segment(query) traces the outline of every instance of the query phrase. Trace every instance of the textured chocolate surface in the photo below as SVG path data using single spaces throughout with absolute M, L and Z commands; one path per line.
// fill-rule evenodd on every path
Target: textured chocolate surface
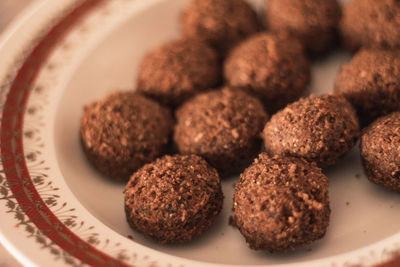
M 233 209 L 235 223 L 252 249 L 274 252 L 282 252 L 304 246 L 324 236 L 329 225 L 330 211 L 328 195 L 328 179 L 314 163 L 309 163 L 303 159 L 287 157 L 269 157 L 266 153 L 262 153 L 241 175 L 240 179 L 235 188 Z
M 266 3 L 266 20 L 267 26 L 271 31 L 280 33 L 285 32 L 291 36 L 299 39 L 307 50 L 312 54 L 320 54 L 325 52 L 337 43 L 337 29 L 341 14 L 341 8 L 336 0 L 268 0 Z
M 400 48 L 400 2 L 395 0 L 352 0 L 343 10 L 343 16 L 340 25 L 345 47 L 353 51 L 359 49 L 360 47 L 377 48 Z
M 285 106 L 286 104 L 295 100 L 301 96 L 307 88 L 310 82 L 310 68 L 309 63 L 303 52 L 302 46 L 298 41 L 275 35 L 265 33 L 261 33 L 248 39 L 240 44 L 231 52 L 224 65 L 224 76 L 229 86 L 242 88 L 259 97 L 264 103 L 267 110 L 272 112 Z
M 173 122 L 171 116 L 170 111 L 155 102 L 136 93 L 130 92 L 113 93 L 105 98 L 99 101 L 86 106 L 81 122 L 80 133 L 83 149 L 88 159 L 97 170 L 114 180 L 127 181 L 134 171 L 146 163 L 151 161 L 164 152 L 168 142 Z
M 343 65 L 336 79 L 335 91 L 345 96 L 353 105 L 357 110 L 358 114 L 363 125 L 370 123 L 378 117 L 400 109 L 400 50 L 391 51 L 362 49 L 358 52 L 348 64 Z
M 266 121 L 267 117 L 259 100 L 238 89 L 224 88 L 199 95 L 187 102 L 176 112 L 177 122 L 175 127 L 174 140 L 180 152 L 186 154 L 197 154 L 202 156 L 216 168 L 223 176 L 228 175 L 242 170 L 258 152 L 261 146 L 261 139 L 258 137 Z
M 185 35 L 198 38 L 206 41 L 218 50 L 222 56 L 226 55 L 231 48 L 248 36 L 257 32 L 259 27 L 256 13 L 252 9 L 244 0 L 192 0 L 186 8 L 182 16 L 183 31 Z
M 365 173 L 369 180 L 374 183 L 385 187 L 389 189 L 400 193 L 400 112 L 396 112 L 383 117 L 379 118 L 368 127 L 363 130 L 360 146 L 361 151 L 361 155 Z
M 137 79 L 137 87 L 138 91 L 161 102 L 161 103 L 175 107 L 182 103 L 186 99 L 200 92 L 214 87 L 220 82 L 221 71 L 216 51 L 204 43 L 190 39 L 180 39 L 166 44 L 146 55 L 142 61 Z
M 186 242 L 210 228 L 216 217 L 221 211 L 223 200 L 223 195 L 221 190 L 220 179 L 216 170 L 200 157 L 195 155 L 176 155 L 174 156 L 165 156 L 152 163 L 147 164 L 133 174 L 125 189 L 125 209 L 128 222 L 132 228 L 141 232 L 147 237 L 152 238 L 161 243 L 179 243 Z
M 359 125 L 355 110 L 351 105 L 343 96 L 332 94 L 328 94 L 317 97 L 313 95 L 302 99 L 287 106 L 286 108 L 272 116 L 271 120 L 267 123 L 263 131 L 264 144 L 267 152 L 271 154 L 283 155 L 301 157 L 315 162 L 320 166 L 326 166 L 335 164 L 344 155 L 351 150 L 359 136 Z

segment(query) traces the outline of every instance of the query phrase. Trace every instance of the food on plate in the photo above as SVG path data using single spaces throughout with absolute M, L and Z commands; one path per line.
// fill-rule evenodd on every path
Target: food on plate
M 400 112 L 395 112 L 378 119 L 369 126 L 363 130 L 360 145 L 362 161 L 367 178 L 372 182 L 394 191 L 400 192 L 400 116 Z
M 245 38 L 257 32 L 259 28 L 257 15 L 246 1 L 242 0 L 192 0 L 185 9 L 182 15 L 182 22 L 184 35 L 201 39 L 209 43 L 219 51 L 222 57 L 227 54 L 231 48 Z
M 172 117 L 169 110 L 155 102 L 137 93 L 131 92 L 117 92 L 106 97 L 85 107 L 80 127 L 80 134 L 82 146 L 88 160 L 96 169 L 106 176 L 114 180 L 121 181 L 127 181 L 134 171 L 146 163 L 150 162 L 163 153 L 168 143 L 173 123 Z
M 283 252 L 307 245 L 323 237 L 329 224 L 330 212 L 328 193 L 328 179 L 314 163 L 310 163 L 303 159 L 276 156 L 271 157 L 263 153 L 241 174 L 240 179 L 235 188 L 233 208 L 234 216 L 234 222 L 252 249 L 274 252 Z
M 145 95 L 155 99 L 161 103 L 173 107 L 179 106 L 183 101 L 196 94 L 207 89 L 217 86 L 221 79 L 221 72 L 217 52 L 206 44 L 197 40 L 185 38 L 169 42 L 154 50 L 145 56 L 141 63 L 137 79 L 137 90 Z
M 343 8 L 343 14 L 340 26 L 344 44 L 350 50 L 355 51 L 361 47 L 374 48 L 400 48 L 400 2 L 392 0 L 352 0 Z
M 341 8 L 339 4 L 336 0 L 268 0 L 266 3 L 266 20 L 267 28 L 272 31 L 278 33 L 286 33 L 293 37 L 298 38 L 310 54 L 317 55 L 325 52 L 337 43 L 337 30 L 341 15 Z
M 257 33 L 259 27 L 255 11 L 243 0 L 192 0 L 182 14 L 183 37 L 167 43 L 148 53 L 141 62 L 137 79 L 137 92 L 117 92 L 87 106 L 81 121 L 80 133 L 83 149 L 88 159 L 96 169 L 113 180 L 126 181 L 124 206 L 127 221 L 131 228 L 162 244 L 186 243 L 211 228 L 222 209 L 224 196 L 221 187 L 221 178 L 244 171 L 235 187 L 233 199 L 233 224 L 239 229 L 251 249 L 273 252 L 284 252 L 308 245 L 324 236 L 328 227 L 331 213 L 328 194 L 328 179 L 319 168 L 334 165 L 353 148 L 360 134 L 359 114 L 362 123 L 366 124 L 378 117 L 400 109 L 400 50 L 360 50 L 350 62 L 342 67 L 336 81 L 335 93 L 301 98 L 311 83 L 310 64 L 305 52 L 315 56 L 324 53 L 335 44 L 341 9 L 336 0 L 269 0 L 266 4 L 266 21 L 271 32 Z M 362 132 L 361 155 L 367 177 L 373 182 L 400 193 L 400 111 L 377 120 Z M 397 4 L 384 0 L 380 3 L 372 0 L 354 1 L 348 5 L 341 25 L 346 43 L 353 49 L 363 46 L 395 47 L 393 40 L 399 36 L 386 37 L 388 31 L 395 32 Z M 360 17 L 365 26 L 364 31 L 355 31 L 361 25 L 358 20 L 350 28 L 346 20 L 355 16 L 352 11 L 366 9 Z M 181 155 L 164 156 L 172 133 L 175 146 Z M 372 13 L 365 3 L 378 6 L 376 21 L 365 21 Z M 262 139 L 266 150 L 251 163 L 261 149 Z M 176 125 L 169 109 L 175 109 Z M 222 83 L 222 73 L 226 84 L 215 90 Z M 370 36 L 378 36 L 373 45 Z M 268 114 L 276 113 L 268 120 Z
M 260 98 L 268 111 L 273 112 L 283 107 L 287 104 L 299 98 L 306 90 L 310 82 L 310 66 L 308 61 L 303 52 L 301 44 L 297 41 L 283 36 L 266 33 L 261 33 L 246 40 L 233 49 L 224 64 L 224 76 L 226 81 L 230 86 L 244 89 Z
M 383 50 L 363 49 L 358 52 L 348 64 L 343 65 L 336 79 L 335 91 L 345 96 L 353 105 L 357 110 L 361 122 L 364 126 L 373 121 L 380 116 L 385 115 L 400 109 L 400 50 Z
M 145 165 L 133 174 L 125 189 L 125 208 L 127 221 L 132 228 L 161 243 L 180 243 L 189 241 L 209 229 L 222 209 L 223 197 L 219 176 L 216 170 L 209 165 L 205 160 L 196 155 L 177 155 L 171 156 L 167 155 L 151 163 Z
M 262 133 L 266 150 L 270 154 L 301 157 L 307 160 L 316 162 L 320 167 L 332 165 L 338 162 L 338 160 L 353 148 L 359 136 L 359 123 L 354 109 L 348 101 L 342 96 L 331 93 L 320 96 L 311 95 L 307 98 L 303 98 L 291 104 L 271 117 L 271 119 L 266 125 Z
M 198 95 L 181 106 L 176 112 L 177 124 L 175 125 L 174 140 L 179 151 L 184 154 L 196 154 L 202 156 L 224 176 L 243 170 L 261 148 L 261 139 L 259 135 L 266 121 L 267 116 L 260 101 L 256 98 L 238 89 L 233 89 L 227 87 Z

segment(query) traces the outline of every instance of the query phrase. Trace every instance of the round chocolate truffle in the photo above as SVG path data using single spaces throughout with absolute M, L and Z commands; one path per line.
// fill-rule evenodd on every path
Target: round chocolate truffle
M 343 8 L 343 16 L 340 24 L 341 32 L 343 37 L 344 45 L 350 50 L 355 51 L 361 47 L 376 48 L 400 48 L 400 2 L 393 0 L 352 0 Z
M 184 34 L 188 36 L 198 38 L 207 42 L 217 49 L 223 55 L 227 54 L 230 48 L 234 46 L 246 37 L 257 32 L 259 27 L 256 13 L 252 9 L 244 0 L 192 0 L 183 13 L 182 20 Z
M 175 127 L 174 140 L 180 152 L 184 154 L 197 154 L 203 157 L 220 172 L 221 175 L 226 176 L 241 171 L 258 152 L 261 147 L 261 141 L 259 135 L 266 121 L 267 117 L 259 100 L 238 89 L 223 88 L 222 89 L 201 94 L 185 103 L 176 113 L 177 123 Z
M 84 114 L 81 120 L 80 133 L 82 146 L 87 158 L 97 170 L 112 179 L 120 181 L 127 181 L 134 171 L 144 164 L 154 160 L 158 156 L 163 153 L 167 146 L 172 128 L 173 121 L 169 110 L 161 106 L 157 103 L 139 94 L 131 92 L 120 92 L 112 94 L 101 100 L 85 107 Z
M 335 91 L 345 96 L 353 105 L 357 110 L 361 123 L 365 125 L 371 122 L 380 116 L 385 115 L 400 109 L 400 50 L 391 51 L 387 50 L 373 50 L 363 49 L 358 52 L 348 64 L 343 65 L 336 79 Z
M 380 118 L 363 130 L 360 144 L 362 161 L 366 175 L 371 182 L 385 187 L 389 189 L 400 193 L 400 122 L 400 112 L 396 112 Z
M 196 155 L 176 155 L 174 156 L 165 156 L 152 163 L 147 164 L 133 174 L 125 189 L 125 210 L 128 223 L 132 228 L 161 243 L 180 243 L 189 241 L 194 237 L 209 229 L 222 209 L 223 195 L 221 188 L 220 179 L 216 170 L 200 157 Z
M 138 91 L 162 103 L 173 107 L 177 106 L 190 97 L 204 90 L 217 86 L 221 79 L 220 65 L 216 51 L 204 43 L 190 39 L 180 39 L 166 44 L 146 55 L 142 61 L 137 79 L 137 85 Z
M 267 110 L 273 112 L 283 107 L 287 104 L 299 98 L 306 90 L 310 82 L 310 68 L 309 63 L 303 52 L 302 46 L 298 41 L 289 39 L 285 37 L 266 33 L 262 33 L 252 37 L 234 48 L 227 59 L 224 66 L 224 76 L 227 82 L 230 86 L 244 89 L 257 96 L 263 101 Z
M 266 20 L 267 26 L 271 31 L 280 33 L 284 32 L 296 38 L 298 38 L 310 54 L 320 54 L 326 51 L 334 45 L 337 39 L 337 29 L 341 15 L 341 8 L 336 0 L 268 0 L 266 3 Z
M 263 250 L 271 252 L 282 252 L 310 244 L 314 241 L 322 238 L 325 234 L 329 224 L 330 210 L 328 195 L 328 179 L 314 163 L 310 163 L 302 159 L 287 157 L 270 157 L 263 152 L 255 162 L 241 174 L 240 179 L 235 188 L 233 209 L 235 223 L 251 248 L 255 250 Z
M 344 155 L 352 149 L 359 136 L 359 125 L 355 110 L 351 105 L 343 96 L 332 94 L 328 94 L 317 97 L 313 95 L 299 100 L 289 105 L 284 109 L 274 115 L 264 128 L 263 134 L 264 144 L 267 152 L 271 154 L 301 157 L 307 160 L 316 162 L 320 166 L 327 166 L 335 164 Z

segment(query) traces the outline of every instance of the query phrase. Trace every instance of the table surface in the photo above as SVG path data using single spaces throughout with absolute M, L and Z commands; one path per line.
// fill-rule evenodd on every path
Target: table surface
M 3 31 L 12 20 L 22 9 L 35 0 L 0 0 L 0 35 Z M 21 265 L 15 260 L 13 256 L 11 256 L 5 248 L 0 244 L 0 267 L 20 267 Z

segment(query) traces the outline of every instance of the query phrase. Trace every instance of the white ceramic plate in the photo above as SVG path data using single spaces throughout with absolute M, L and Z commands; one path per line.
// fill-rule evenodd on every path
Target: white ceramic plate
M 0 106 L 1 122 L 0 143 L 1 155 L 0 176 L 0 240 L 23 264 L 43 266 L 81 265 L 110 266 L 132 265 L 137 266 L 184 266 L 249 265 L 272 266 L 286 264 L 290 266 L 359 266 L 376 264 L 392 259 L 400 252 L 400 196 L 372 185 L 365 178 L 361 167 L 357 148 L 336 167 L 324 170 L 330 180 L 331 220 L 327 235 L 319 242 L 297 251 L 280 255 L 251 251 L 238 231 L 227 225 L 231 210 L 234 177 L 223 181 L 225 200 L 223 213 L 209 232 L 188 244 L 171 246 L 159 245 L 131 230 L 125 220 L 123 208 L 123 185 L 110 182 L 94 170 L 87 162 L 81 150 L 78 135 L 79 120 L 84 105 L 102 97 L 117 89 L 130 90 L 134 87 L 138 64 L 145 53 L 165 42 L 179 36 L 179 13 L 187 0 L 46 0 L 31 6 L 0 40 Z M 348 55 L 338 51 L 321 61 L 314 62 L 312 91 L 318 94 L 331 91 L 338 67 L 349 59 Z M 260 7 L 263 1 L 254 0 L 253 4 Z

